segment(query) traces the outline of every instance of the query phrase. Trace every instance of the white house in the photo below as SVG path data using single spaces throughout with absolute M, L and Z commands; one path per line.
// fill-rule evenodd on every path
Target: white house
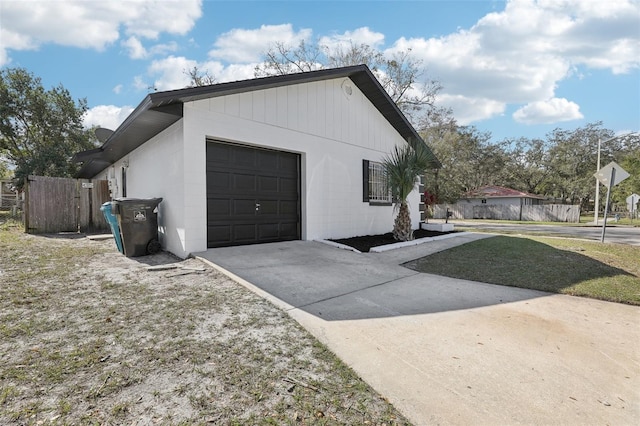
M 310 240 L 377 234 L 391 231 L 394 215 L 391 199 L 381 174 L 380 160 L 396 146 L 419 136 L 367 67 L 356 66 L 240 81 L 149 94 L 114 133 L 103 129 L 97 134 L 104 144 L 99 148 L 76 154 L 75 161 L 84 163 L 78 177 L 110 179 L 113 197 L 149 198 L 163 197 L 158 216 L 160 241 L 165 249 L 181 257 L 213 247 L 299 239 Z M 420 195 L 416 187 L 409 200 L 414 228 L 418 228 Z M 434 155 L 434 167 L 439 165 Z

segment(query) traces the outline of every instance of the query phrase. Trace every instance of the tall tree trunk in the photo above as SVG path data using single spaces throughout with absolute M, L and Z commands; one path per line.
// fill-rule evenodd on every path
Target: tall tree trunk
M 400 204 L 396 218 L 394 224 L 393 235 L 396 240 L 401 241 L 409 241 L 413 240 L 413 234 L 410 214 L 408 204 L 404 201 L 400 203 Z

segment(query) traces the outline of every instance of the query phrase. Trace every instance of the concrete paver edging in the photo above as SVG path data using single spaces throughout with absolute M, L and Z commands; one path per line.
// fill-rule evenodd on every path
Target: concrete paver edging
M 462 236 L 468 234 L 467 232 L 460 232 L 456 233 L 448 234 L 434 237 L 429 237 L 417 239 L 410 241 L 401 242 L 380 246 L 371 248 L 369 252 L 379 253 L 400 248 L 415 246 L 429 242 L 443 240 L 457 237 Z
M 323 239 L 314 240 L 314 241 L 318 242 L 337 248 L 354 252 L 355 253 L 362 253 L 362 252 L 350 246 L 332 241 Z
M 379 253 L 400 248 L 415 246 L 429 242 L 452 238 L 468 234 L 467 232 L 457 232 L 459 233 L 454 233 L 431 237 L 420 238 L 409 241 L 388 244 L 371 248 L 369 252 Z M 319 239 L 314 241 L 338 248 L 355 252 L 356 253 L 363 253 L 360 251 L 347 245 L 324 239 Z

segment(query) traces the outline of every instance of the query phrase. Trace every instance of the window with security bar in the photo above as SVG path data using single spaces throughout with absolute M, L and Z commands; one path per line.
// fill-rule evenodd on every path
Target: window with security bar
M 372 204 L 379 204 L 388 205 L 392 203 L 392 196 L 385 170 L 383 164 L 377 162 L 364 160 L 363 164 L 364 180 L 364 196 L 363 201 L 367 201 Z

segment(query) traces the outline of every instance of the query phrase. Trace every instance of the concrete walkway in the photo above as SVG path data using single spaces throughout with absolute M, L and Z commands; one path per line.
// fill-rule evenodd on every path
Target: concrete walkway
M 405 268 L 399 264 L 490 235 L 464 234 L 457 237 L 381 253 L 358 254 L 319 243 L 303 241 L 214 249 L 198 254 L 241 283 L 289 312 L 291 316 L 331 349 L 366 381 L 388 399 L 416 425 L 439 424 L 610 424 L 623 425 L 640 424 L 640 307 L 422 274 Z

